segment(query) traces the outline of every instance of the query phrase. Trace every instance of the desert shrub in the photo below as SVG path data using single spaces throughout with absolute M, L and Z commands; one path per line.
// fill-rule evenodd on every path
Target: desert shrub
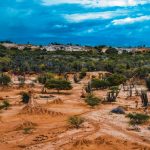
M 92 82 L 92 88 L 99 89 L 107 88 L 109 86 L 109 82 L 106 80 L 93 79 Z
M 7 75 L 1 74 L 0 77 L 0 85 L 2 86 L 6 86 L 11 82 L 11 78 Z
M 130 124 L 136 125 L 137 124 L 142 124 L 146 122 L 150 119 L 150 116 L 146 115 L 147 114 L 133 113 L 134 114 L 131 113 L 126 116 L 130 119 Z
M 93 107 L 100 104 L 101 100 L 100 102 L 100 99 L 91 94 L 90 94 L 86 97 L 85 101 L 86 103 L 92 107 Z
M 10 104 L 7 100 L 4 100 L 0 106 L 0 109 L 9 109 L 7 108 L 11 105 Z
M 73 116 L 68 119 L 68 123 L 73 127 L 78 129 L 78 127 L 79 129 L 81 125 L 84 121 L 84 118 L 76 116 Z
M 26 104 L 28 103 L 31 97 L 30 93 L 24 92 L 22 94 L 22 102 Z
M 46 84 L 47 81 L 54 78 L 54 75 L 51 73 L 45 73 L 43 74 L 39 76 L 38 75 L 38 79 L 39 83 L 44 84 Z
M 24 128 L 23 131 L 24 134 L 30 134 L 32 129 L 33 128 L 28 127 L 26 128 Z
M 83 79 L 86 75 L 87 69 L 83 68 L 80 73 L 79 76 L 80 79 Z
M 107 82 L 108 81 L 110 86 L 117 86 L 125 82 L 126 81 L 126 77 L 124 75 L 118 74 L 113 74 L 107 78 Z
M 52 80 L 48 80 L 48 81 L 45 85 L 46 88 L 50 89 L 54 89 L 58 90 L 58 92 L 61 90 L 68 90 L 72 89 L 72 86 L 70 82 L 65 80 L 59 79 L 50 79 Z

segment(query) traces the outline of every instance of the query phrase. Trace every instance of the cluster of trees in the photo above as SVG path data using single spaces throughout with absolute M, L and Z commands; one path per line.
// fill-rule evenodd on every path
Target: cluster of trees
M 89 71 L 106 71 L 110 72 L 114 74 L 115 73 L 124 75 L 128 78 L 132 77 L 134 75 L 139 76 L 137 77 L 143 78 L 147 76 L 150 72 L 150 53 L 134 53 L 136 54 L 128 53 L 118 54 L 115 49 L 110 47 L 106 52 L 107 53 L 102 53 L 101 50 L 104 47 L 92 48 L 92 47 L 88 49 L 92 49 L 91 50 L 87 52 L 83 51 L 77 52 L 70 52 L 62 51 L 48 52 L 45 50 L 40 50 L 32 51 L 28 49 L 23 49 L 25 50 L 21 51 L 16 48 L 7 49 L 7 48 L 1 45 L 0 46 L 0 70 L 1 72 L 5 72 L 10 71 L 16 74 L 33 73 L 41 73 L 50 71 L 51 72 L 56 73 L 63 74 L 66 72 L 81 72 L 80 77 L 81 78 L 83 78 L 85 74 L 84 70 Z
M 58 91 L 59 94 L 60 90 L 71 90 L 72 88 L 71 82 L 66 80 L 63 78 L 55 78 L 55 77 L 54 75 L 50 73 L 45 73 L 47 74 L 40 75 L 38 78 L 39 84 L 40 82 L 43 86 L 42 92 L 46 92 L 46 89 L 53 89 Z
M 48 80 L 45 85 L 46 88 L 50 89 L 54 89 L 58 91 L 59 94 L 60 90 L 68 90 L 72 89 L 71 83 L 68 81 L 60 79 L 50 79 L 52 80 Z
M 91 84 L 92 84 L 92 88 L 97 89 L 103 89 L 114 86 L 117 86 L 124 83 L 127 79 L 124 75 L 120 74 L 114 74 L 110 75 L 110 76 L 105 78 L 101 80 L 102 79 L 92 79 Z

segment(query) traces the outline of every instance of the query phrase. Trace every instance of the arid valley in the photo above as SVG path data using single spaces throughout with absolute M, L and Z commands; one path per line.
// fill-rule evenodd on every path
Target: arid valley
M 76 84 L 73 79 L 73 74 L 68 74 L 68 79 L 72 84 L 72 90 L 62 90 L 59 94 L 54 90 L 47 90 L 46 93 L 41 93 L 42 85 L 36 81 L 37 77 L 36 75 L 27 75 L 25 82 L 23 87 L 19 87 L 18 77 L 13 75 L 12 80 L 13 84 L 9 87 L 1 88 L 0 94 L 1 102 L 5 99 L 9 100 L 10 106 L 6 109 L 1 110 L 0 115 L 0 148 L 3 150 L 18 150 L 22 149 L 27 150 L 88 150 L 121 150 L 150 150 L 150 123 L 148 122 L 138 126 L 133 126 L 129 124 L 129 120 L 126 116 L 126 114 L 133 113 L 145 113 L 140 97 L 135 94 L 134 89 L 132 97 L 128 97 L 128 91 L 125 91 L 121 85 L 120 87 L 120 91 L 117 97 L 117 102 L 105 102 L 104 100 L 109 89 L 101 90 L 94 90 L 92 94 L 103 100 L 99 105 L 92 108 L 86 104 L 81 95 L 83 94 L 83 89 L 89 82 L 91 77 L 93 76 L 97 79 L 99 74 L 105 74 L 105 72 L 88 72 L 84 78 Z M 83 117 L 85 120 L 78 129 L 73 127 L 68 123 L 68 117 L 73 116 Z M 21 101 L 21 93 L 31 91 L 31 101 L 27 104 L 23 104 Z M 111 110 L 119 106 L 125 110 L 125 114 L 116 114 L 111 112 Z M 135 100 L 138 100 L 138 106 L 136 106 Z M 142 85 L 135 85 L 140 89 Z M 149 115 L 150 111 L 148 108 L 147 112 Z M 34 82 L 34 86 L 30 84 Z

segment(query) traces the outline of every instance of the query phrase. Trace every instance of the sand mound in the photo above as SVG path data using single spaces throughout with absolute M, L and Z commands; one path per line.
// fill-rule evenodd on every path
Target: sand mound
M 4 100 L 4 98 L 2 97 L 0 97 L 0 100 Z
M 63 104 L 63 100 L 59 99 L 61 98 L 57 98 L 55 99 L 51 102 L 48 103 L 50 104 Z
M 36 137 L 34 137 L 36 138 L 32 140 L 35 142 L 42 142 L 46 140 L 48 140 L 48 136 L 46 135 L 40 135 Z
M 97 137 L 95 140 L 95 144 L 100 145 L 105 143 L 105 140 L 101 137 Z
M 80 140 L 76 140 L 73 144 L 74 147 L 81 146 L 88 146 L 93 142 L 87 139 L 78 139 Z
M 33 127 L 37 126 L 37 124 L 29 121 L 26 121 L 24 122 L 17 127 L 18 130 L 21 130 L 25 128 L 35 128 Z
M 45 108 L 39 107 L 41 106 L 35 107 L 31 107 L 27 105 L 28 106 L 26 106 L 22 109 L 21 114 L 25 114 L 36 115 L 49 115 L 53 117 L 65 115 L 63 113 L 59 112 L 52 111 Z

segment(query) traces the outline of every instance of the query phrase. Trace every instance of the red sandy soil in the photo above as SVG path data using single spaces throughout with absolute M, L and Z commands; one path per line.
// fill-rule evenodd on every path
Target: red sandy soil
M 89 81 L 89 77 L 85 77 L 80 83 L 76 84 L 72 82 L 73 88 L 71 91 L 62 91 L 67 94 L 45 94 L 48 95 L 53 95 L 55 98 L 44 98 L 46 99 L 40 97 L 41 86 L 37 84 L 34 88 L 31 89 L 34 91 L 34 98 L 42 110 L 42 114 L 39 110 L 35 110 L 34 113 L 30 113 L 23 111 L 26 107 L 24 104 L 20 103 L 21 99 L 20 92 L 25 91 L 31 90 L 29 87 L 20 89 L 16 87 L 11 87 L 0 91 L 0 97 L 7 100 L 11 103 L 11 107 L 7 110 L 2 110 L 0 113 L 0 149 L 3 150 L 68 150 L 138 150 L 150 150 L 150 130 L 148 130 L 150 123 L 143 125 L 139 126 L 140 132 L 129 130 L 129 120 L 123 115 L 111 114 L 110 111 L 118 106 L 123 106 L 127 109 L 126 113 L 133 112 L 144 112 L 140 106 L 140 101 L 139 97 L 134 97 L 131 99 L 126 99 L 126 94 L 122 91 L 120 92 L 119 97 L 116 103 L 110 104 L 103 104 L 93 109 L 85 104 L 84 99 L 80 98 L 82 89 L 87 83 Z M 75 129 L 70 127 L 67 122 L 68 117 L 74 115 L 83 116 L 86 120 L 80 129 Z M 106 96 L 107 90 L 100 90 L 93 93 L 100 98 L 101 98 Z M 139 109 L 135 109 L 135 99 L 139 100 Z M 56 115 L 52 115 L 51 113 L 47 113 L 47 111 L 56 113 Z M 50 90 L 47 92 L 55 92 Z M 31 129 L 26 132 L 29 127 Z M 72 77 L 69 78 L 72 80 Z

